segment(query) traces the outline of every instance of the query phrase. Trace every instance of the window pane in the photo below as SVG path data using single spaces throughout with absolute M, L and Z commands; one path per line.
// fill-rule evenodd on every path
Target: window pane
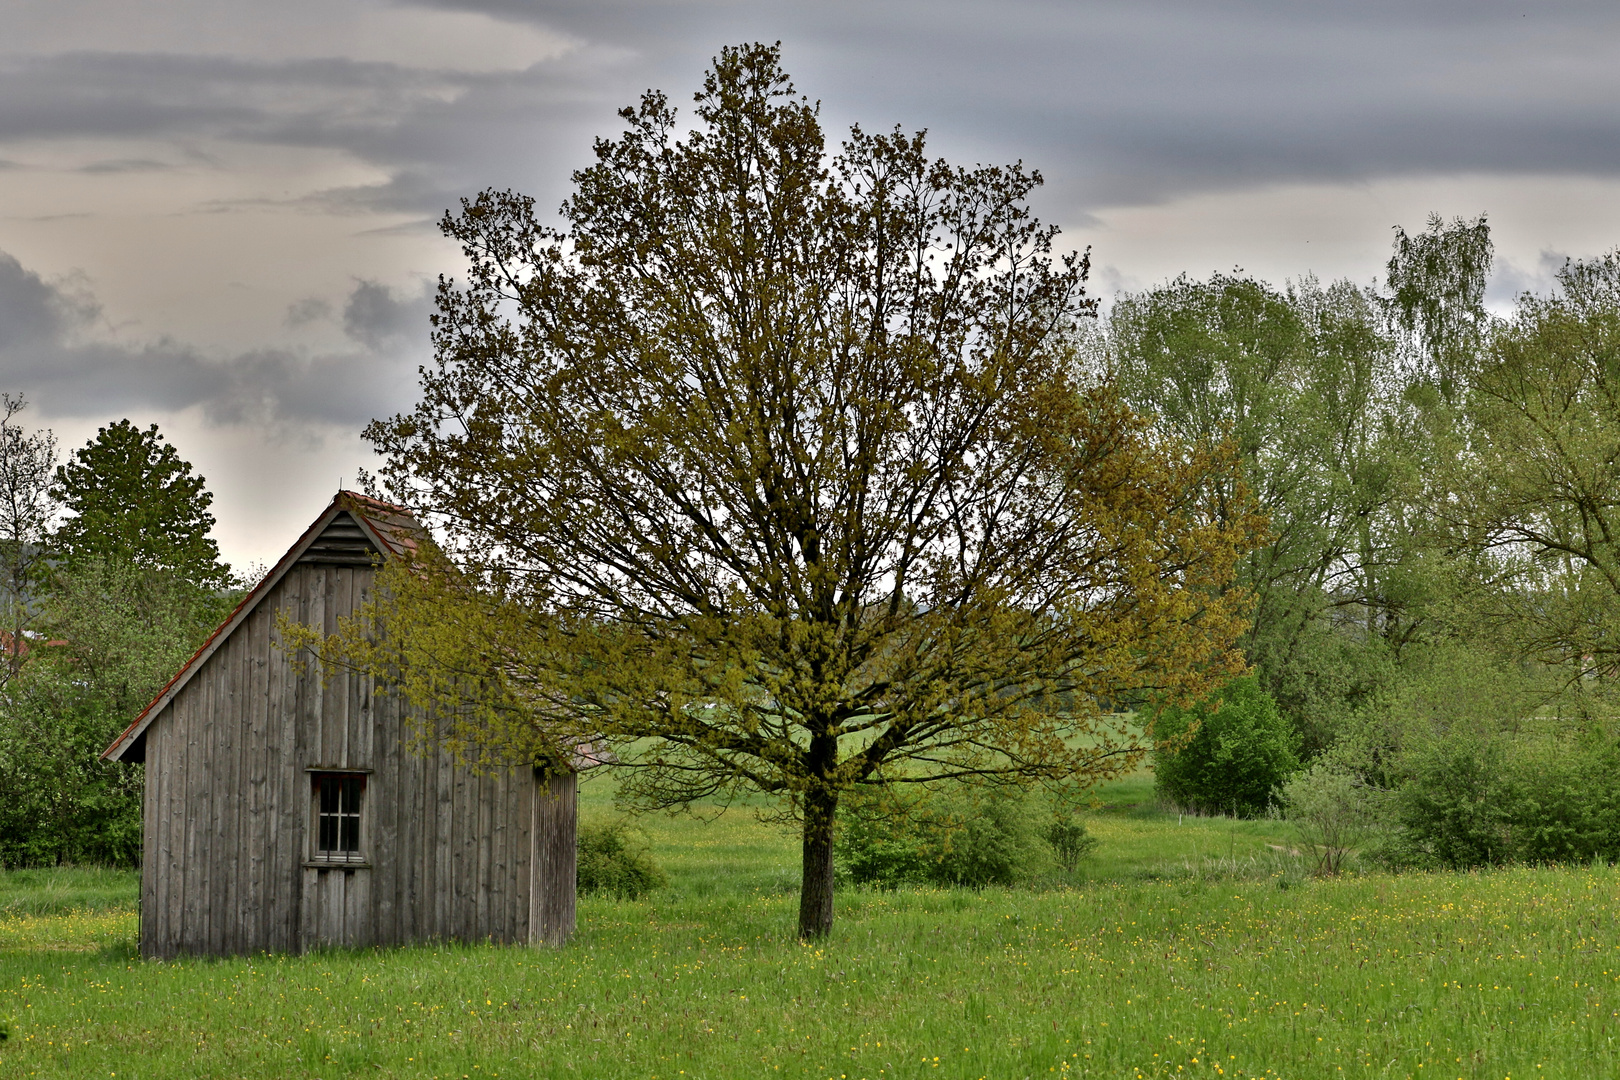
M 315 854 L 353 862 L 360 860 L 360 814 L 366 777 L 350 774 L 315 774 L 313 778 L 316 803 L 316 835 Z

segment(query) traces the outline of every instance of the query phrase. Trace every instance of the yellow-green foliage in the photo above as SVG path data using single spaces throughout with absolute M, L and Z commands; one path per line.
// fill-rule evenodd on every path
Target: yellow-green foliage
M 643 837 L 621 821 L 582 825 L 578 834 L 577 886 L 581 893 L 601 893 L 621 899 L 637 899 L 667 883 L 667 879 L 648 851 Z

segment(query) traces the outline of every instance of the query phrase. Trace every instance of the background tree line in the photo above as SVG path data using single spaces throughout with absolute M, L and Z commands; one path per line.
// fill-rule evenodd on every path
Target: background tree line
M 1179 803 L 1216 811 L 1258 812 L 1280 798 L 1337 830 L 1347 828 L 1396 864 L 1456 866 L 1620 856 L 1620 804 L 1614 796 L 1616 643 L 1620 596 L 1620 398 L 1620 256 L 1566 264 L 1551 296 L 1520 296 L 1510 314 L 1493 317 L 1482 305 L 1492 252 L 1486 219 L 1444 221 L 1437 216 L 1417 235 L 1400 230 L 1382 284 L 1303 280 L 1281 288 L 1238 274 L 1174 282 L 1119 299 L 1089 342 L 1097 365 L 1153 423 L 1190 439 L 1227 430 L 1240 446 L 1244 477 L 1271 521 L 1271 539 L 1241 560 L 1237 578 L 1256 600 L 1243 646 L 1265 701 L 1246 691 L 1223 709 L 1166 709 L 1161 722 L 1178 729 L 1196 715 L 1204 726 L 1186 750 L 1159 755 L 1160 789 Z
M 209 536 L 211 494 L 154 425 L 143 430 L 124 420 L 108 425 L 64 462 L 49 431 L 29 431 L 18 421 L 25 402 L 6 395 L 0 420 L 0 586 L 5 615 L 0 641 L 5 663 L 0 670 L 0 866 L 64 863 L 135 864 L 140 854 L 142 766 L 100 762 L 98 755 L 153 697 L 223 616 L 237 594 L 237 586 Z

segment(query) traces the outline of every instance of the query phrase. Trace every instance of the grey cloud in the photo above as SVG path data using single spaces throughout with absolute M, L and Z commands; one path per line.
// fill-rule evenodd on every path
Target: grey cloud
M 328 318 L 333 314 L 331 304 L 322 297 L 307 297 L 289 305 L 285 318 L 286 325 L 297 327 Z
M 272 62 L 179 55 L 86 54 L 0 59 L 0 142 L 98 138 L 162 140 L 184 146 L 188 140 L 210 138 L 274 145 L 344 149 L 390 173 L 386 182 L 292 198 L 322 211 L 441 213 L 460 197 L 493 183 L 533 190 L 537 179 L 554 175 L 559 156 L 571 166 L 587 160 L 592 135 L 610 123 L 624 96 L 614 79 L 632 67 L 623 51 L 586 47 L 527 71 L 482 73 L 411 69 L 394 64 L 333 60 Z M 158 157 L 93 162 L 80 171 L 108 172 L 165 167 Z M 210 204 L 224 211 L 253 204 L 241 201 Z
M 90 174 L 107 174 L 166 171 L 175 167 L 167 163 L 150 159 L 117 159 L 96 162 L 80 167 L 79 171 Z
M 1612 49 L 1620 30 L 1620 9 L 1605 3 L 1508 4 L 1504 2 L 1366 3 L 1146 0 L 1130 4 L 1047 0 L 989 5 L 973 0 L 828 1 L 820 4 L 571 0 L 426 0 L 435 6 L 530 20 L 601 44 L 618 43 L 639 53 L 635 72 L 685 101 L 707 56 L 722 45 L 751 38 L 784 40 L 788 67 L 806 93 L 825 101 L 830 120 L 931 128 L 937 149 L 967 160 L 1023 160 L 1044 170 L 1060 200 L 1084 207 L 1150 202 L 1192 192 L 1298 180 L 1338 181 L 1468 171 L 1620 175 L 1620 70 Z
M 339 428 L 351 431 L 378 415 L 408 407 L 415 391 L 414 368 L 425 357 L 429 300 L 426 288 L 399 295 L 374 282 L 359 281 L 346 300 L 342 323 L 355 348 L 323 353 L 271 348 L 218 358 L 170 338 L 144 344 L 86 339 L 97 314 L 92 301 L 69 283 L 53 283 L 26 269 L 13 257 L 0 252 L 0 388 L 28 395 L 46 416 L 104 417 L 147 406 L 174 411 L 197 407 L 210 422 L 310 429 Z M 323 299 L 293 306 L 318 317 Z
M 361 281 L 351 293 L 342 315 L 342 324 L 345 332 L 350 338 L 374 351 L 382 352 L 414 339 L 426 339 L 433 304 L 433 289 L 425 285 L 417 295 L 399 298 L 387 287 L 373 281 Z
M 1545 295 L 1553 293 L 1557 286 L 1557 274 L 1571 259 L 1566 253 L 1543 249 L 1533 267 L 1523 267 L 1510 260 L 1500 257 L 1495 260 L 1485 294 L 1485 304 L 1502 315 L 1510 312 L 1518 298 L 1526 293 Z
M 0 350 L 23 348 L 59 341 L 92 320 L 98 312 L 92 301 L 77 290 L 46 281 L 38 274 L 25 268 L 16 258 L 0 251 Z
M 420 103 L 458 93 L 465 81 L 453 74 L 341 59 L 271 62 L 166 54 L 71 53 L 59 56 L 12 58 L 0 66 L 0 139 L 198 135 L 315 145 L 340 145 L 369 131 L 398 122 Z
M 585 45 L 524 71 L 458 72 L 338 59 L 273 62 L 178 54 L 70 54 L 9 59 L 0 65 L 0 140 L 94 137 L 216 138 L 346 149 L 390 175 L 386 182 L 304 196 L 314 209 L 404 212 L 430 219 L 481 187 L 516 187 L 554 207 L 566 193 L 569 171 L 589 160 L 591 137 L 617 129 L 614 110 L 653 86 L 685 105 L 709 58 L 728 42 L 780 39 L 800 89 L 823 102 L 831 134 L 848 126 L 929 128 L 936 151 L 966 162 L 1022 159 L 1047 175 L 1043 215 L 1078 223 L 1092 209 L 1286 181 L 1345 181 L 1464 172 L 1620 175 L 1619 7 L 1593 1 L 1515 5 L 1497 0 L 1310 2 L 1143 0 L 1132 4 L 1038 0 L 990 5 L 978 0 L 832 0 L 812 5 L 775 0 L 418 0 L 413 6 L 477 12 L 560 31 Z

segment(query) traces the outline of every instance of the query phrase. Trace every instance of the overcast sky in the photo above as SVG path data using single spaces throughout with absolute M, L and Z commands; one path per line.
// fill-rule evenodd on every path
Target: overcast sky
M 741 0 L 158 0 L 0 0 L 0 389 L 27 394 L 34 423 L 51 426 L 69 450 L 117 417 L 158 423 L 216 492 L 217 537 L 233 564 L 274 560 L 339 486 L 372 461 L 357 432 L 367 420 L 409 407 L 425 351 L 429 283 L 460 265 L 434 223 L 460 197 L 490 186 L 515 188 L 557 205 L 595 137 L 617 131 L 616 110 L 652 86 L 685 103 L 721 45 L 778 38 L 800 90 L 821 101 L 828 128 L 928 128 L 934 150 L 962 163 L 1023 160 L 1048 178 L 1035 209 L 1094 255 L 1094 291 L 1103 295 L 1239 266 L 1277 282 L 1307 273 L 1372 281 L 1387 257 L 1391 225 L 1420 228 L 1427 213 L 1490 216 L 1500 255 L 1492 299 L 1543 287 L 1565 256 L 1591 256 L 1620 245 L 1620 4 L 1596 2 L 1085 0 L 824 0 L 794 3 Z

